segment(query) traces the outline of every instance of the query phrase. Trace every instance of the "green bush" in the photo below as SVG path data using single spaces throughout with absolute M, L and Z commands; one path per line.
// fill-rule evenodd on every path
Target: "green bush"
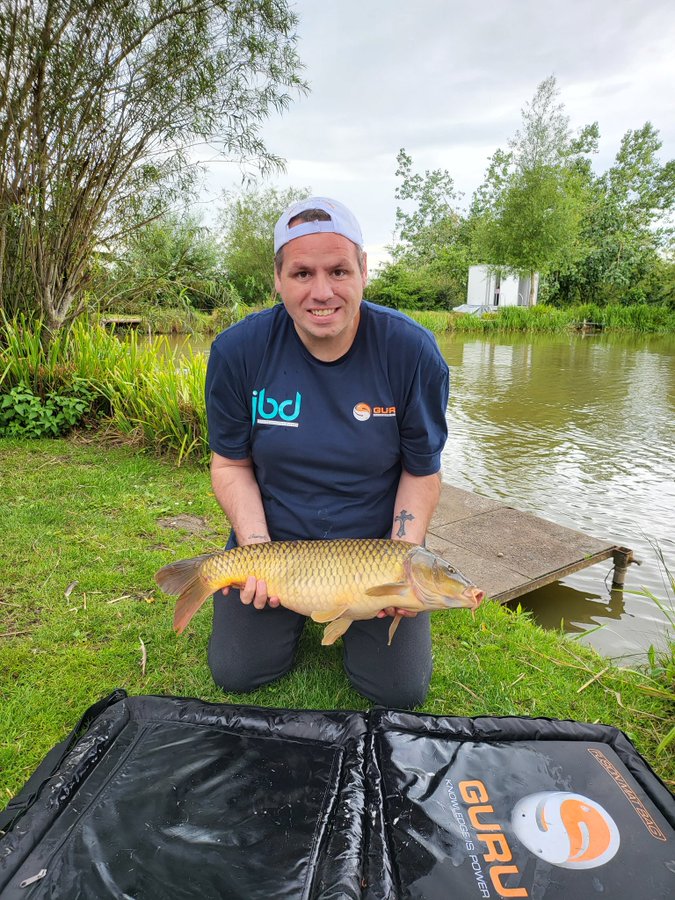
M 399 309 L 436 310 L 447 310 L 463 302 L 466 294 L 466 286 L 457 282 L 452 273 L 444 272 L 429 265 L 413 268 L 400 261 L 385 266 L 366 287 L 365 297 L 373 302 Z
M 228 192 L 224 194 L 226 205 L 220 214 L 220 224 L 223 234 L 224 265 L 228 280 L 243 302 L 249 306 L 258 306 L 275 297 L 273 256 L 274 252 L 274 226 L 281 213 L 293 202 L 311 196 L 310 188 L 296 188 L 280 189 L 273 187 L 253 186 L 237 192 Z
M 136 313 L 140 310 L 181 309 L 186 316 L 193 310 L 210 310 L 229 302 L 229 290 L 225 273 L 223 253 L 217 238 L 194 217 L 167 214 L 132 233 L 109 264 L 99 266 L 93 292 L 102 300 L 106 310 L 122 313 Z
M 0 395 L 0 436 L 36 438 L 48 436 L 59 436 L 80 422 L 91 405 L 93 394 L 84 384 L 79 383 L 74 386 L 75 393 L 69 397 L 52 392 L 43 399 L 29 388 L 25 382 L 21 382 L 7 393 Z

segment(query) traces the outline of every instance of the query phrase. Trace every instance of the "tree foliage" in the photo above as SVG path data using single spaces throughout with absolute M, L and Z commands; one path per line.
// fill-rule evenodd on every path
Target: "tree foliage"
M 558 99 L 559 91 L 552 75 L 539 85 L 533 99 L 522 111 L 522 126 L 510 141 L 508 151 L 497 150 L 490 161 L 485 181 L 474 197 L 472 210 L 474 219 L 473 240 L 476 254 L 483 262 L 531 276 L 532 297 L 536 286 L 536 273 L 568 270 L 582 254 L 581 225 L 589 195 L 590 163 L 587 155 L 597 149 L 598 131 L 596 124 L 587 127 L 574 139 L 569 128 L 569 119 Z
M 539 272 L 543 275 L 545 300 L 560 305 L 585 302 L 614 303 L 652 302 L 675 306 L 675 244 L 671 218 L 675 202 L 675 161 L 660 162 L 661 141 L 652 123 L 626 133 L 613 163 L 605 173 L 595 174 L 591 161 L 598 147 L 599 130 L 596 122 L 573 134 L 554 76 L 545 79 L 523 109 L 521 123 L 505 149 L 499 147 L 489 159 L 485 179 L 474 194 L 467 214 L 462 212 L 451 174 L 442 169 L 415 172 L 411 155 L 402 149 L 398 154 L 396 174 L 401 180 L 396 189 L 396 242 L 390 249 L 393 259 L 368 286 L 368 296 L 382 303 L 410 308 L 446 308 L 465 301 L 468 267 L 477 262 L 530 277 L 533 297 Z
M 469 248 L 465 221 L 458 209 L 460 195 L 456 190 L 451 175 L 443 169 L 426 170 L 424 174 L 414 171 L 412 158 L 403 147 L 398 153 L 396 175 L 401 181 L 395 192 L 395 198 L 407 204 L 396 208 L 396 243 L 390 248 L 393 259 L 368 286 L 367 297 L 373 301 L 400 308 L 448 308 L 463 302 L 466 286 Z
M 210 310 L 219 305 L 230 305 L 233 299 L 225 276 L 222 248 L 216 238 L 192 216 L 168 214 L 133 231 L 109 265 L 102 265 L 97 282 L 96 296 L 103 307 L 111 307 L 118 311 L 135 311 L 142 307 L 165 307 L 174 308 L 186 305 L 197 309 Z
M 285 208 L 295 201 L 308 197 L 312 192 L 308 189 L 289 188 L 284 190 L 272 187 L 250 187 L 237 193 L 229 192 L 225 194 L 226 205 L 222 211 L 220 219 L 223 230 L 224 262 L 228 279 L 244 302 L 252 305 L 259 304 L 275 295 L 273 258 L 274 254 L 274 225 Z
M 625 303 L 668 300 L 672 290 L 667 287 L 672 281 L 672 231 L 667 224 L 675 203 L 675 160 L 662 164 L 657 156 L 662 144 L 652 123 L 647 122 L 642 128 L 625 133 L 612 166 L 604 173 L 593 180 L 591 202 L 587 205 L 582 226 L 585 254 L 571 268 L 553 274 L 552 285 L 554 299 L 572 302 L 580 298 L 589 298 L 601 303 L 614 302 Z
M 0 0 L 0 308 L 11 314 L 22 308 L 40 313 L 53 330 L 79 313 L 90 274 L 93 250 L 159 213 L 191 181 L 190 147 L 208 140 L 218 152 L 269 169 L 281 161 L 266 149 L 258 131 L 265 117 L 288 106 L 292 90 L 303 89 L 296 52 L 295 17 L 283 0 Z
M 395 199 L 414 203 L 412 209 L 408 211 L 398 206 L 396 210 L 396 230 L 399 240 L 392 250 L 395 258 L 406 258 L 420 262 L 429 262 L 445 245 L 460 220 L 456 207 L 459 195 L 455 189 L 453 180 L 447 170 L 426 170 L 424 175 L 413 171 L 412 157 L 402 147 L 397 157 L 397 167 L 395 175 L 402 180 L 395 190 Z

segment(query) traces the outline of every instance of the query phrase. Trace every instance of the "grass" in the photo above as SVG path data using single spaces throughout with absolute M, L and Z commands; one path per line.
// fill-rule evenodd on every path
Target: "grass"
M 591 303 L 560 309 L 542 304 L 530 308 L 522 307 L 504 307 L 492 314 L 480 317 L 473 315 L 439 311 L 406 311 L 407 314 L 436 334 L 453 333 L 487 334 L 508 333 L 530 333 L 549 334 L 564 333 L 578 327 L 585 321 L 600 324 L 605 331 L 617 333 L 657 333 L 662 334 L 675 332 L 675 313 L 662 306 L 639 305 L 625 306 L 610 305 L 602 307 Z
M 223 694 L 212 682 L 205 658 L 211 616 L 203 609 L 180 638 L 171 629 L 173 600 L 157 591 L 152 574 L 167 561 L 223 547 L 228 528 L 211 492 L 206 471 L 190 464 L 181 467 L 118 442 L 101 443 L 101 437 L 82 432 L 67 439 L 0 442 L 0 487 L 3 497 L 0 616 L 0 807 L 17 791 L 48 750 L 69 731 L 87 706 L 118 686 L 133 694 L 162 694 L 200 697 L 206 700 L 290 708 L 363 709 L 369 704 L 350 687 L 342 668 L 340 643 L 325 649 L 318 644 L 322 627 L 308 621 L 294 671 L 278 682 L 246 695 Z M 623 729 L 659 775 L 672 785 L 675 779 L 675 763 L 669 749 L 656 750 L 672 726 L 672 707 L 667 697 L 643 690 L 654 683 L 649 673 L 619 670 L 590 649 L 537 626 L 524 614 L 486 603 L 473 618 L 464 610 L 433 614 L 434 675 L 424 710 L 433 714 L 545 716 L 611 724 Z M 203 526 L 200 534 L 167 525 L 179 515 L 189 515 Z M 143 673 L 141 640 L 147 649 L 147 665 Z
M 655 542 L 649 541 L 657 558 L 662 578 L 665 599 L 658 598 L 652 591 L 646 589 L 630 592 L 649 600 L 658 608 L 665 618 L 667 624 L 665 639 L 658 645 L 650 645 L 647 655 L 647 665 L 642 669 L 648 673 L 648 680 L 640 689 L 651 695 L 658 696 L 670 702 L 671 708 L 675 708 L 675 576 L 668 567 L 662 548 Z M 675 720 L 672 726 L 662 739 L 657 748 L 657 752 L 663 752 L 675 742 Z

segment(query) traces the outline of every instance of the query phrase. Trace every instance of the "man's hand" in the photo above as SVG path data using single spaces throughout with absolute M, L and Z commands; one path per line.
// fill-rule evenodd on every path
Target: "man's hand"
M 378 612 L 376 617 L 381 618 L 388 616 L 394 617 L 394 616 L 398 615 L 402 617 L 407 617 L 411 618 L 416 617 L 418 613 L 414 611 L 396 608 L 392 606 L 393 607 L 388 607 Z
M 256 609 L 262 609 L 267 605 L 273 608 L 279 607 L 280 601 L 278 597 L 268 597 L 267 586 L 265 580 L 256 580 L 255 576 L 249 576 L 244 586 L 240 592 L 240 596 L 241 602 L 247 605 L 253 604 Z M 227 595 L 229 588 L 224 588 L 222 591 L 223 595 Z

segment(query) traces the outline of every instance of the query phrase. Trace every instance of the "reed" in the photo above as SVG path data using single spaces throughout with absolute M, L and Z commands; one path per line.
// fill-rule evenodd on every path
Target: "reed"
M 11 322 L 4 320 L 0 337 L 0 382 L 3 392 L 23 383 L 41 397 L 63 386 L 71 387 L 75 372 L 68 352 L 69 336 L 65 331 L 56 333 L 50 343 L 44 340 L 44 328 L 39 322 L 37 326 L 22 316 Z
M 656 556 L 663 586 L 663 598 L 658 597 L 654 592 L 644 588 L 640 590 L 632 590 L 628 592 L 644 598 L 654 604 L 662 614 L 664 622 L 664 633 L 660 643 L 650 645 L 647 655 L 647 662 L 642 668 L 647 682 L 640 686 L 641 690 L 649 695 L 658 697 L 670 703 L 672 709 L 675 713 L 675 655 L 675 576 L 666 561 L 662 547 L 656 541 L 648 540 Z M 675 716 L 670 717 L 671 726 L 655 749 L 657 753 L 666 752 L 675 741 Z
M 670 311 L 666 307 L 645 305 L 623 306 L 612 305 L 603 307 L 591 303 L 561 309 L 543 304 L 532 307 L 502 307 L 495 312 L 481 316 L 456 312 L 407 310 L 406 314 L 436 334 L 450 333 L 485 334 L 509 333 L 558 334 L 580 328 L 584 322 L 601 326 L 605 331 L 620 333 L 624 332 L 665 334 L 675 332 L 675 311 Z
M 444 311 L 406 310 L 405 314 L 435 334 L 442 334 L 450 330 L 451 313 Z
M 0 379 L 3 393 L 22 383 L 43 397 L 52 390 L 66 396 L 73 391 L 76 384 L 85 384 L 92 394 L 89 414 L 128 437 L 158 452 L 177 456 L 179 464 L 188 456 L 205 463 L 209 457 L 203 389 L 206 363 L 202 355 L 182 356 L 178 365 L 165 337 L 151 345 L 140 343 L 136 332 L 131 332 L 122 340 L 95 323 L 80 320 L 67 332 L 60 333 L 50 342 L 45 342 L 40 323 L 29 328 L 26 322 L 5 322 L 0 340 Z

